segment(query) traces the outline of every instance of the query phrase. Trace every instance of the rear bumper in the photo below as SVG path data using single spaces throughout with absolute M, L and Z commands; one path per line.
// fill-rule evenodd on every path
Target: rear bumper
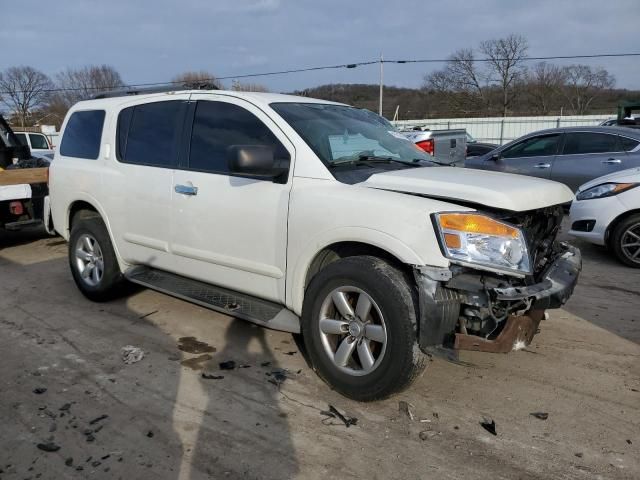
M 569 299 L 576 285 L 582 266 L 581 254 L 577 248 L 564 244 L 561 251 L 544 274 L 540 282 L 532 285 L 488 289 L 486 293 L 496 301 L 514 302 L 525 301 L 531 303 L 527 312 L 521 315 L 510 315 L 505 321 L 497 337 L 490 339 L 464 333 L 455 333 L 464 304 L 474 295 L 466 291 L 459 291 L 445 287 L 445 283 L 427 275 L 416 275 L 418 281 L 420 304 L 419 342 L 420 348 L 427 353 L 433 353 L 443 346 L 459 350 L 472 350 L 499 353 L 523 348 L 529 344 L 536 332 L 546 309 L 559 308 Z

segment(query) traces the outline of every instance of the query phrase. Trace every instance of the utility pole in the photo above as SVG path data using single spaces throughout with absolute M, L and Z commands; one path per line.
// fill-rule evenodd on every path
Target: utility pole
M 382 116 L 383 112 L 383 55 L 381 52 L 380 57 L 380 75 L 379 96 L 379 115 Z

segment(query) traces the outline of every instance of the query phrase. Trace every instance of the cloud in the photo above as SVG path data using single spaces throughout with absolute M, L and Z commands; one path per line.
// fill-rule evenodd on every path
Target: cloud
M 383 52 L 386 59 L 427 58 L 445 58 L 458 48 L 477 46 L 480 41 L 517 32 L 529 39 L 531 55 L 586 54 L 633 50 L 637 20 L 640 16 L 640 2 L 633 0 L 610 2 L 603 8 L 601 0 L 539 0 L 535 2 L 500 0 L 429 2 L 422 0 L 294 0 L 155 0 L 151 9 L 146 3 L 127 0 L 68 0 L 57 2 L 43 12 L 41 1 L 24 0 L 3 5 L 3 24 L 12 26 L 2 30 L 4 48 L 0 68 L 27 63 L 51 75 L 64 68 L 105 62 L 117 68 L 127 82 L 150 82 L 168 80 L 182 71 L 205 69 L 221 77 L 266 71 L 373 60 Z M 379 69 L 374 65 L 347 70 L 333 70 L 258 79 L 272 89 L 285 91 L 333 82 L 376 83 Z M 424 74 L 442 65 L 436 64 L 385 65 L 385 83 L 406 86 L 419 86 Z M 617 76 L 618 86 L 639 88 L 640 64 L 636 59 L 598 59 L 590 64 L 604 66 Z

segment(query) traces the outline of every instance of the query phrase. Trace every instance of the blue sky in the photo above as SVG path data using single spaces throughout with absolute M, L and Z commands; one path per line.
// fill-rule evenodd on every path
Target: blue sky
M 518 32 L 528 39 L 532 56 L 587 54 L 640 51 L 639 41 L 640 0 L 475 0 L 350 0 L 144 0 L 70 0 L 46 1 L 22 0 L 2 3 L 0 70 L 15 65 L 30 65 L 52 76 L 65 68 L 104 63 L 114 65 L 127 83 L 166 81 L 184 70 L 207 70 L 219 76 L 225 76 L 319 65 L 330 65 L 377 59 L 382 51 L 386 58 L 445 58 L 457 48 L 477 46 L 480 41 Z M 332 70 L 255 79 L 274 91 L 288 91 L 329 83 L 377 83 L 378 67 L 369 66 L 346 70 Z M 597 59 L 585 63 L 603 66 L 614 74 L 620 87 L 640 88 L 640 57 L 617 59 Z M 385 66 L 385 84 L 418 87 L 425 73 L 439 68 L 439 64 Z

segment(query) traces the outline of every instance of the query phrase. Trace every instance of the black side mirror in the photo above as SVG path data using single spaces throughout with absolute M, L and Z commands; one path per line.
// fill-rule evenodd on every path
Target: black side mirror
M 272 178 L 283 177 L 288 172 L 290 163 L 290 158 L 275 158 L 273 147 L 262 145 L 234 145 L 228 148 L 227 157 L 229 171 L 236 174 L 254 177 L 267 178 Z
M 498 153 L 493 153 L 489 158 L 489 160 L 496 162 L 500 161 L 502 158 L 500 154 Z

